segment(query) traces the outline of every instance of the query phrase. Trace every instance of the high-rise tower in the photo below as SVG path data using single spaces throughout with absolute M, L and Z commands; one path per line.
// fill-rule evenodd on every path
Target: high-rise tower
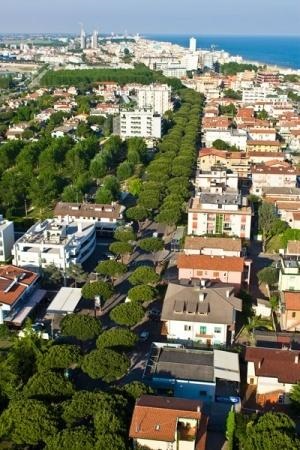
M 82 49 L 86 49 L 86 36 L 85 32 L 83 28 L 83 26 L 81 26 L 80 39 L 80 48 Z
M 97 49 L 98 47 L 98 31 L 94 30 L 92 35 L 91 44 L 91 48 L 93 49 Z
M 195 38 L 193 37 L 191 37 L 189 43 L 189 47 L 190 51 L 195 52 L 196 50 L 197 42 Z

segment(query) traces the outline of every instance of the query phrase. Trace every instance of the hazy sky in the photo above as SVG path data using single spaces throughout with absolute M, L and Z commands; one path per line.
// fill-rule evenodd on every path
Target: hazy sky
M 264 35 L 300 35 L 300 0 L 150 0 L 0 0 L 0 32 L 76 32 L 79 28 L 79 22 L 83 22 L 87 32 L 97 28 L 103 32 L 122 32 L 126 29 L 130 33 L 152 33 L 197 34 L 231 34 Z

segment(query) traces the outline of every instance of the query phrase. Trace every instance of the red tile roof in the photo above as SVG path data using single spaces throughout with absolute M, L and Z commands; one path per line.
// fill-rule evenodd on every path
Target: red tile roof
M 299 351 L 265 348 L 251 347 L 246 347 L 245 359 L 247 362 L 254 361 L 255 369 L 255 376 L 277 378 L 279 382 L 294 384 L 300 381 L 300 359 Z
M 0 302 L 11 306 L 18 300 L 28 287 L 32 284 L 38 279 L 38 275 L 30 271 L 11 265 L 6 266 L 0 266 Z
M 300 311 L 300 292 L 291 292 L 287 291 L 283 293 L 283 294 L 286 310 Z
M 143 395 L 137 401 L 134 409 L 129 434 L 130 438 L 155 440 L 169 442 L 174 442 L 177 428 L 177 423 L 179 418 L 193 419 L 200 420 L 202 403 L 200 401 L 158 396 Z
M 199 255 L 188 255 L 180 254 L 177 258 L 177 268 L 188 269 L 213 270 L 220 271 L 243 272 L 244 268 L 244 258 L 240 257 L 226 257 Z

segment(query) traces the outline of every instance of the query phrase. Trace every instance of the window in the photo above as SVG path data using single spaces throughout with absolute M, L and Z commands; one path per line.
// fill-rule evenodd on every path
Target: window
M 200 397 L 206 397 L 207 396 L 207 392 L 203 390 L 202 389 L 199 393 Z
M 197 276 L 202 276 L 203 275 L 203 271 L 199 270 L 197 272 Z
M 214 333 L 221 333 L 222 330 L 221 327 L 214 327 Z
M 213 272 L 213 277 L 215 278 L 219 278 L 219 272 Z
M 184 327 L 184 331 L 191 331 L 192 330 L 192 326 L 188 325 L 185 325 Z
M 292 318 L 295 318 L 296 316 L 296 312 L 292 312 Z
M 205 335 L 207 331 L 207 327 L 205 326 L 200 326 L 200 334 L 201 334 Z
M 245 225 L 241 225 L 241 231 L 245 231 L 246 226 Z

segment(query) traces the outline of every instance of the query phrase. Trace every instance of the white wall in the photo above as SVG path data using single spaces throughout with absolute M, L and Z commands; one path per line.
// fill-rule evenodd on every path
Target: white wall
M 227 337 L 227 324 L 202 323 L 200 316 L 198 322 L 176 321 L 172 320 L 167 322 L 168 338 L 184 340 L 200 341 L 206 344 L 206 339 L 212 339 L 211 340 L 211 344 L 225 344 Z M 200 326 L 206 327 L 206 332 L 207 338 L 204 335 L 203 337 L 199 336 L 200 332 Z M 220 328 L 220 333 L 215 332 L 215 328 Z
M 153 450 L 177 450 L 176 447 L 176 443 L 174 440 L 174 444 L 162 441 L 145 439 L 136 439 L 135 442 L 142 446 L 148 447 Z

